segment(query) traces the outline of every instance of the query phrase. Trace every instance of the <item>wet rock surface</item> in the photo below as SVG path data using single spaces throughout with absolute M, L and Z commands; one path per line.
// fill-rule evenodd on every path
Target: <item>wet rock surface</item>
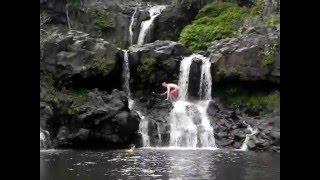
M 108 149 L 119 148 L 126 148 L 129 144 L 134 142 L 137 138 L 138 127 L 140 118 L 139 118 L 138 114 L 128 109 L 128 105 L 127 98 L 124 92 L 115 90 L 110 94 L 96 89 L 88 92 L 86 99 L 81 102 L 75 102 L 74 98 L 67 94 L 61 93 L 56 101 L 49 102 L 53 105 L 55 117 L 47 121 L 46 124 L 47 129 L 50 134 L 50 138 L 52 141 L 53 147 L 60 148 L 104 148 Z

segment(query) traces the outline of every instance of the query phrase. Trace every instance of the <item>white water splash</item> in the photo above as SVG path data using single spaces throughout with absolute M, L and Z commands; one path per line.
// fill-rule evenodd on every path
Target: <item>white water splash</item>
M 135 16 L 138 10 L 138 7 L 136 7 L 134 12 L 131 18 L 130 26 L 129 26 L 130 44 L 131 46 L 134 42 L 133 41 L 133 29 L 132 29 L 134 24 Z
M 138 45 L 142 45 L 144 44 L 146 40 L 146 37 L 149 33 L 150 35 L 150 29 L 152 25 L 155 18 L 160 15 L 162 11 L 167 7 L 163 5 L 157 5 L 155 6 L 154 6 L 149 9 L 150 19 L 142 22 L 141 25 L 140 31 L 138 39 Z
M 122 83 L 123 88 L 127 95 L 128 99 L 128 106 L 130 110 L 132 110 L 134 106 L 134 102 L 131 98 L 130 85 L 129 83 L 130 79 L 130 74 L 129 57 L 128 50 L 123 50 L 124 54 L 123 71 L 123 85 Z M 150 142 L 148 132 L 148 119 L 143 116 L 141 112 L 137 110 L 135 110 L 138 114 L 140 118 L 139 131 L 140 135 L 141 133 L 143 144 L 143 146 L 146 147 L 150 146 Z
M 186 101 L 178 101 L 174 103 L 174 107 L 170 115 L 170 125 L 171 129 L 170 134 L 170 146 L 173 146 L 178 147 L 176 146 L 185 147 L 193 147 L 193 148 L 197 147 L 198 140 L 197 135 L 197 127 L 193 122 L 192 116 L 187 113 L 187 108 L 192 104 Z
M 251 136 L 252 136 L 258 132 L 256 128 L 255 130 L 249 125 L 248 124 L 247 129 L 251 132 L 250 134 L 246 134 L 246 138 L 245 138 L 244 142 L 241 147 L 240 150 L 245 151 L 248 149 L 248 145 L 247 145 L 249 141 Z
M 143 116 L 140 111 L 136 111 L 138 114 L 140 118 L 139 130 L 139 134 L 140 133 L 142 137 L 143 147 L 149 147 L 150 145 L 150 141 L 148 133 L 148 123 L 149 125 L 148 119 Z
M 180 100 L 186 100 L 188 96 L 188 88 L 189 78 L 190 68 L 192 61 L 192 59 L 196 57 L 198 55 L 194 54 L 192 56 L 186 57 L 181 61 L 180 66 L 179 86 L 180 88 Z
M 126 93 L 128 98 L 130 99 L 130 97 L 131 97 L 129 84 L 130 76 L 129 59 L 128 50 L 123 50 L 124 56 L 123 69 L 122 73 L 123 79 L 124 82 L 122 83 L 123 89 Z
M 174 107 L 170 114 L 170 125 L 171 129 L 170 134 L 170 147 L 181 147 L 194 148 L 198 147 L 207 148 L 216 148 L 213 130 L 207 115 L 207 110 L 211 97 L 211 88 L 212 82 L 210 70 L 211 64 L 208 59 L 201 55 L 193 54 L 192 56 L 186 57 L 181 61 L 180 68 L 179 82 L 180 92 L 180 100 L 173 104 Z M 190 71 L 190 67 L 194 58 L 199 59 L 203 61 L 201 69 L 201 79 L 200 84 L 204 86 L 204 96 L 206 101 L 191 102 L 187 101 L 188 97 L 189 75 Z
M 200 135 L 201 147 L 216 147 L 215 143 L 213 127 L 210 125 L 210 121 L 207 114 L 207 110 L 209 105 L 209 100 L 205 101 L 201 101 L 196 104 L 196 106 L 200 113 L 201 120 L 201 128 L 199 134 Z

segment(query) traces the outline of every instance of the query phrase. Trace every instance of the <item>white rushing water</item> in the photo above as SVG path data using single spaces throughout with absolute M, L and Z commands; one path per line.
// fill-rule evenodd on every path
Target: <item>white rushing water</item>
M 150 29 L 152 25 L 155 18 L 160 15 L 162 11 L 167 7 L 163 5 L 157 5 L 155 6 L 154 6 L 149 9 L 150 19 L 142 22 L 141 25 L 140 31 L 138 39 L 138 45 L 142 45 L 144 44 L 146 40 L 146 36 L 150 33 Z
M 140 118 L 139 130 L 139 134 L 140 133 L 142 137 L 142 141 L 143 147 L 149 147 L 150 145 L 150 139 L 148 133 L 148 123 L 149 125 L 148 119 L 143 116 L 140 111 L 136 111 L 138 114 Z
M 129 83 L 130 77 L 129 60 L 128 50 L 123 50 L 124 56 L 123 69 L 122 73 L 123 79 L 124 82 L 122 83 L 123 89 L 126 93 L 128 98 L 130 99 L 131 96 L 130 91 Z
M 130 110 L 132 110 L 134 105 L 134 101 L 131 99 L 130 84 L 130 74 L 129 57 L 128 50 L 123 50 L 124 54 L 123 71 L 123 84 L 122 82 L 123 89 L 126 93 L 128 98 L 128 106 Z M 140 133 L 142 137 L 143 147 L 148 147 L 150 146 L 150 142 L 148 132 L 148 119 L 143 116 L 141 112 L 137 110 L 135 110 L 138 114 L 141 120 L 140 119 L 139 129 L 139 133 Z
M 160 124 L 157 124 L 157 128 L 158 136 L 159 140 L 158 138 L 158 145 L 161 145 L 162 143 L 162 138 L 160 128 Z
M 202 56 L 197 57 L 200 59 L 201 59 L 203 64 L 202 63 L 201 72 L 200 85 L 199 94 L 201 99 L 204 100 L 210 100 L 211 98 L 212 84 L 211 69 L 211 63 L 209 59 Z
M 69 17 L 69 13 L 68 10 L 69 4 L 67 4 L 65 5 L 65 9 L 66 17 L 69 31 L 71 29 L 71 25 Z
M 193 54 L 192 56 L 186 57 L 181 61 L 180 66 L 179 84 L 180 90 L 180 100 L 186 100 L 186 99 L 188 96 L 188 88 L 189 78 L 190 68 L 192 61 L 192 59 L 198 56 L 197 54 Z
M 129 36 L 130 40 L 130 45 L 134 44 L 133 39 L 133 29 L 132 29 L 134 24 L 135 16 L 138 10 L 138 7 L 136 7 L 134 12 L 131 18 L 131 20 L 129 28 L 129 32 L 130 38 Z
M 174 103 L 174 107 L 170 114 L 170 147 L 182 147 L 193 148 L 200 147 L 205 148 L 216 147 L 215 142 L 213 129 L 210 123 L 209 119 L 207 115 L 207 110 L 211 97 L 211 89 L 212 81 L 210 70 L 211 64 L 209 61 L 209 59 L 201 55 L 193 54 L 192 56 L 186 57 L 181 61 L 180 68 L 179 82 L 180 92 L 180 100 Z M 200 83 L 202 88 L 203 85 L 203 90 L 200 90 L 199 93 L 204 94 L 203 96 L 205 100 L 204 101 L 190 102 L 188 100 L 188 88 L 190 68 L 194 58 L 200 59 L 202 61 L 201 74 L 201 78 Z
M 248 124 L 247 128 L 251 133 L 246 135 L 246 137 L 243 144 L 242 145 L 240 149 L 240 150 L 245 151 L 247 150 L 248 146 L 249 145 L 247 145 L 250 139 L 250 137 L 258 132 L 255 128 L 255 130 L 249 125 Z

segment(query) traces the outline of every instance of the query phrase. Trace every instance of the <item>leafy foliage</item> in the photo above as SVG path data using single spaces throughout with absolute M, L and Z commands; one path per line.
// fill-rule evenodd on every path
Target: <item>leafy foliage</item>
M 273 42 L 275 43 L 266 44 L 265 47 L 263 54 L 263 62 L 262 60 L 263 66 L 267 66 L 272 65 L 275 61 L 275 56 L 277 49 L 277 43 Z
M 256 92 L 251 92 L 235 87 L 231 88 L 225 89 L 215 92 L 216 95 L 220 97 L 222 101 L 226 103 L 228 105 L 234 104 L 238 105 L 259 106 L 270 106 L 276 109 L 280 107 L 280 92 L 278 91 L 264 92 L 254 91 Z
M 101 37 L 103 33 L 104 32 L 109 30 L 115 27 L 115 23 L 113 18 L 110 15 L 106 9 L 103 8 L 105 7 L 96 6 L 90 11 L 92 11 L 93 17 L 93 24 L 96 36 Z
M 209 46 L 212 41 L 224 38 L 233 36 L 240 26 L 244 18 L 249 14 L 249 10 L 244 7 L 239 7 L 235 4 L 229 3 L 225 3 L 215 2 L 205 6 L 205 7 L 201 9 L 196 20 L 192 24 L 185 27 L 180 35 L 180 42 L 187 46 L 190 50 L 194 51 L 205 50 Z

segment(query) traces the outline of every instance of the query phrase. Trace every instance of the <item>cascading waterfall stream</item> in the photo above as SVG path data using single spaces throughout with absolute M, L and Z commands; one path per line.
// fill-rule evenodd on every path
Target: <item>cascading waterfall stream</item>
M 147 118 L 141 114 L 141 112 L 136 110 L 136 111 L 141 119 L 140 121 L 139 128 L 139 133 L 141 134 L 142 138 L 142 143 L 143 147 L 149 147 L 150 145 L 150 139 L 148 133 L 148 126 L 149 122 Z
M 130 46 L 131 45 L 134 43 L 133 40 L 133 28 L 132 30 L 134 23 L 135 18 L 134 20 L 134 18 L 138 10 L 138 7 L 136 7 L 134 12 L 131 18 L 130 26 L 129 27 L 129 32 L 130 38 L 129 36 L 130 40 L 129 38 L 130 42 Z
M 246 137 L 240 149 L 240 150 L 245 151 L 248 149 L 248 145 L 247 145 L 249 141 L 251 136 L 252 136 L 258 132 L 257 129 L 253 129 L 249 124 L 247 127 L 247 128 L 251 133 L 246 135 Z
M 149 9 L 150 19 L 142 22 L 138 39 L 138 45 L 143 45 L 146 41 L 146 36 L 151 33 L 150 32 L 151 27 L 156 17 L 160 15 L 162 11 L 167 7 L 163 5 L 158 5 L 154 6 Z
M 170 114 L 170 124 L 171 128 L 170 135 L 170 146 L 175 147 L 189 147 L 193 148 L 200 147 L 207 147 L 216 148 L 213 130 L 213 128 L 211 127 L 209 119 L 207 115 L 207 110 L 209 103 L 211 99 L 211 88 L 212 82 L 210 70 L 211 64 L 208 58 L 197 54 L 193 54 L 192 56 L 186 57 L 181 61 L 180 68 L 179 82 L 180 92 L 180 100 L 174 103 L 174 107 Z M 188 102 L 188 93 L 189 79 L 190 69 L 192 62 L 194 58 L 200 59 L 202 61 L 200 87 L 201 90 L 199 90 L 200 96 L 202 100 L 197 102 Z
M 201 99 L 204 100 L 209 100 L 211 99 L 212 83 L 212 79 L 210 70 L 211 66 L 211 62 L 209 60 L 202 56 L 198 56 L 199 59 L 201 59 L 203 64 L 202 63 L 201 72 L 200 85 L 199 94 Z
M 128 50 L 123 50 L 124 54 L 123 73 L 123 77 L 124 81 L 123 84 L 123 88 L 127 95 L 128 99 L 128 105 L 130 110 L 133 109 L 134 103 L 135 102 L 131 99 L 130 84 L 129 85 L 130 76 L 129 57 Z M 142 138 L 143 147 L 147 147 L 150 146 L 150 142 L 148 132 L 148 119 L 143 116 L 141 112 L 137 110 L 135 110 L 138 114 L 141 120 L 139 126 L 139 133 L 141 134 Z
M 71 25 L 69 17 L 69 11 L 68 13 L 69 4 L 66 4 L 65 6 L 66 20 L 67 18 L 68 29 L 71 30 Z
M 124 81 L 123 85 L 122 86 L 124 87 L 122 87 L 125 92 L 127 95 L 128 99 L 129 109 L 131 109 L 133 104 L 133 100 L 131 98 L 131 94 L 129 84 L 130 76 L 129 61 L 128 50 L 123 50 L 124 56 L 123 70 L 122 74 Z

